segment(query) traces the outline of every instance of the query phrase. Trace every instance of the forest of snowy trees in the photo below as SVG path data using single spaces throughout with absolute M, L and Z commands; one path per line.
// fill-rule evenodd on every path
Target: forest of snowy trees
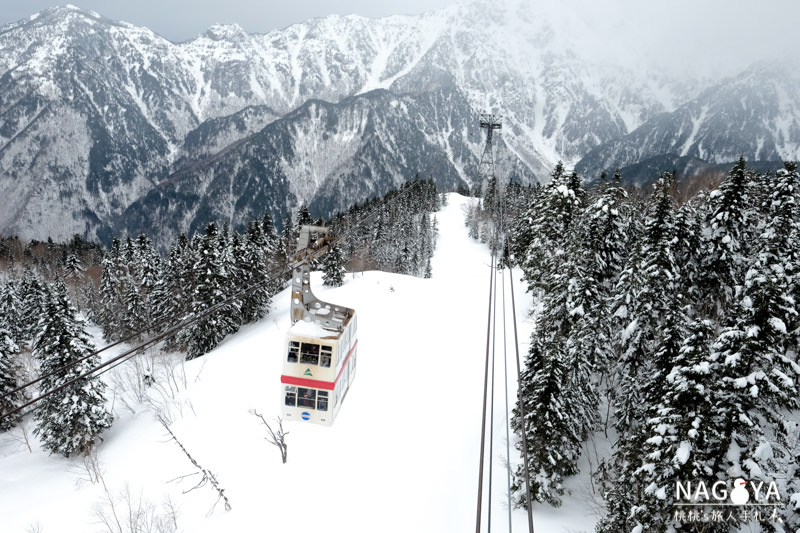
M 290 212 L 279 232 L 268 216 L 251 222 L 240 231 L 211 222 L 202 233 L 182 236 L 162 255 L 147 236 L 114 240 L 108 250 L 75 237 L 70 243 L 22 243 L 12 237 L 0 241 L 0 431 L 9 429 L 32 415 L 35 426 L 32 433 L 41 440 L 45 450 L 66 456 L 88 453 L 114 419 L 107 409 L 106 382 L 94 372 L 102 360 L 89 335 L 90 327 L 99 327 L 106 344 L 122 341 L 133 347 L 143 346 L 186 359 L 199 357 L 213 349 L 228 335 L 268 314 L 272 299 L 291 276 L 291 260 L 301 225 L 326 223 L 313 218 L 304 204 L 293 217 Z M 433 181 L 416 179 L 396 191 L 354 207 L 330 221 L 337 243 L 316 267 L 324 270 L 324 283 L 341 286 L 347 272 L 376 269 L 418 276 L 430 276 L 430 261 L 436 241 L 435 213 L 441 202 Z M 147 386 L 152 379 L 152 368 L 138 364 L 137 386 Z M 20 407 L 46 393 L 47 397 L 19 412 Z
M 613 442 L 612 454 L 592 473 L 606 505 L 597 532 L 658 532 L 682 529 L 676 517 L 676 483 L 741 479 L 776 484 L 783 499 L 776 516 L 760 522 L 765 531 L 795 531 L 800 525 L 800 452 L 797 381 L 800 322 L 796 305 L 800 296 L 800 215 L 797 164 L 789 163 L 774 175 L 751 172 L 742 158 L 717 189 L 700 192 L 681 204 L 676 201 L 676 176 L 665 171 L 646 195 L 625 189 L 618 174 L 588 192 L 577 175 L 557 166 L 548 185 L 506 193 L 508 211 L 516 214 L 509 235 L 508 260 L 521 268 L 533 297 L 535 325 L 520 386 L 526 421 L 515 411 L 512 427 L 528 441 L 532 498 L 558 506 L 564 493 L 563 478 L 576 474 L 583 446 L 593 433 L 601 432 Z M 705 532 L 728 531 L 749 518 L 737 513 L 730 521 L 702 523 Z M 525 477 L 521 467 L 516 472 L 517 503 L 526 505 L 522 484 Z

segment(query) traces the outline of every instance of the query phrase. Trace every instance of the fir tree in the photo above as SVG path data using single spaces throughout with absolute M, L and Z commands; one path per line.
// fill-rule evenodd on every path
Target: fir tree
M 598 531 L 629 531 L 641 521 L 642 504 L 649 496 L 652 485 L 643 481 L 639 469 L 646 460 L 644 456 L 645 444 L 651 436 L 647 424 L 653 415 L 652 409 L 664 396 L 667 380 L 685 337 L 688 320 L 685 311 L 686 302 L 682 298 L 681 274 L 673 248 L 676 239 L 675 206 L 671 193 L 675 183 L 673 173 L 664 173 L 655 184 L 655 190 L 647 205 L 642 231 L 627 264 L 620 276 L 613 302 L 614 316 L 618 321 L 617 348 L 619 355 L 615 372 L 614 423 L 617 433 L 612 461 L 605 466 L 613 473 L 612 487 L 604 486 L 607 501 L 608 513 L 598 524 Z
M 704 235 L 704 243 L 701 286 L 705 288 L 699 302 L 714 302 L 715 308 L 707 310 L 715 316 L 723 316 L 728 302 L 733 296 L 737 286 L 741 286 L 748 255 L 748 241 L 754 236 L 747 230 L 755 225 L 753 190 L 754 173 L 747 168 L 743 156 L 730 172 L 728 178 L 714 191 L 708 197 Z
M 22 280 L 19 287 L 19 294 L 22 312 L 21 315 L 22 322 L 21 333 L 22 336 L 20 340 L 32 340 L 37 333 L 38 323 L 44 309 L 47 291 L 45 286 L 34 273 L 32 269 L 26 267 L 24 271 Z
M 221 306 L 208 313 L 207 310 L 227 299 L 230 294 L 224 259 L 224 252 L 216 224 L 210 223 L 206 228 L 205 234 L 198 243 L 198 258 L 193 270 L 196 274 L 196 284 L 191 299 L 191 311 L 195 316 L 204 315 L 180 331 L 178 342 L 188 348 L 187 359 L 192 359 L 203 355 L 214 348 L 229 334 L 238 330 L 240 315 L 238 307 L 233 303 Z
M 34 348 L 34 355 L 39 362 L 41 373 L 44 377 L 41 388 L 45 391 L 56 391 L 42 400 L 35 413 L 36 425 L 34 432 L 41 440 L 43 449 L 69 457 L 77 453 L 84 454 L 90 451 L 103 431 L 111 426 L 112 416 L 105 408 L 105 384 L 97 377 L 87 375 L 68 385 L 71 380 L 78 378 L 100 363 L 99 356 L 92 356 L 80 361 L 94 350 L 83 323 L 75 316 L 75 312 L 62 291 L 55 287 L 49 292 Z
M 13 340 L 9 331 L 0 327 L 0 418 L 0 430 L 7 430 L 14 426 L 20 419 L 19 415 L 4 416 L 24 404 L 25 396 L 23 391 L 12 392 L 20 386 L 21 366 L 16 358 L 20 350 L 18 346 Z
M 670 330 L 666 327 L 669 320 L 677 320 L 684 325 L 683 310 L 685 303 L 682 299 L 680 268 L 675 261 L 673 244 L 676 234 L 674 201 L 670 194 L 675 181 L 672 174 L 664 173 L 655 185 L 655 191 L 648 204 L 642 231 L 627 264 L 620 276 L 612 307 L 613 315 L 618 321 L 617 349 L 619 353 L 617 375 L 618 393 L 616 425 L 622 436 L 640 419 L 645 394 L 658 394 L 658 389 L 651 389 L 650 385 L 659 381 L 652 379 L 654 356 L 664 342 L 669 342 Z
M 685 339 L 674 359 L 672 368 L 665 380 L 663 397 L 652 404 L 643 426 L 644 442 L 641 463 L 632 465 L 632 474 L 643 488 L 642 499 L 633 519 L 644 531 L 666 531 L 674 515 L 675 491 L 676 483 L 691 480 L 707 481 L 727 478 L 726 472 L 719 470 L 719 460 L 727 451 L 730 436 L 724 433 L 725 429 L 720 423 L 717 401 L 721 387 L 719 361 L 710 354 L 714 331 L 713 322 L 699 318 L 688 327 Z M 704 524 L 704 531 L 721 533 L 729 531 L 729 524 Z
M 102 270 L 99 289 L 101 302 L 101 306 L 97 318 L 98 324 L 102 327 L 105 338 L 110 341 L 115 341 L 124 337 L 123 322 L 127 309 L 124 301 L 124 297 L 127 286 L 127 268 L 120 241 L 115 237 L 112 241 L 112 247 L 102 260 Z
M 268 241 L 268 236 L 264 234 L 264 223 L 252 222 L 248 227 L 246 236 L 236 251 L 236 261 L 239 266 L 239 288 L 250 288 L 244 296 L 241 305 L 242 323 L 254 322 L 267 314 L 271 300 L 271 292 L 273 284 L 270 283 L 269 273 L 271 264 L 268 253 L 273 243 Z M 266 227 L 271 231 L 271 226 Z
M 22 306 L 22 302 L 19 297 L 15 285 L 11 282 L 7 282 L 0 285 L 0 330 L 5 330 L 12 340 L 19 343 L 23 338 L 24 327 L 23 323 Z
M 540 282 L 546 282 L 550 274 L 547 269 L 557 269 L 559 265 L 559 257 L 564 255 L 568 237 L 574 230 L 573 223 L 583 208 L 586 195 L 585 191 L 581 186 L 579 177 L 574 173 L 567 175 L 560 162 L 554 170 L 550 181 L 536 198 L 523 217 L 526 222 L 518 231 L 529 234 L 528 238 L 524 237 L 516 239 L 518 243 L 527 243 L 527 247 L 523 250 L 518 249 L 514 251 L 529 283 L 529 290 L 536 293 L 544 289 Z
M 797 382 L 800 377 L 800 367 L 792 350 L 797 342 L 788 326 L 798 319 L 796 303 L 791 296 L 791 279 L 787 253 L 790 246 L 786 239 L 790 233 L 781 229 L 788 222 L 778 213 L 785 208 L 792 211 L 780 198 L 783 193 L 778 186 L 771 202 L 773 214 L 763 231 L 759 249 L 754 255 L 745 273 L 743 286 L 736 296 L 734 311 L 729 325 L 723 328 L 712 348 L 720 363 L 723 389 L 715 407 L 723 421 L 724 434 L 730 435 L 730 450 L 718 461 L 729 470 L 746 470 L 750 479 L 768 482 L 775 478 L 787 479 L 794 469 L 796 452 L 786 445 L 787 433 L 783 412 L 798 409 Z M 770 446 L 769 454 L 764 452 L 764 446 Z
M 162 266 L 162 272 L 157 281 L 153 294 L 154 315 L 161 317 L 172 317 L 176 323 L 191 314 L 191 300 L 197 283 L 194 268 L 197 260 L 195 251 L 186 234 L 182 233 L 175 244 L 170 250 Z M 173 335 L 166 340 L 165 349 L 186 349 L 185 345 L 181 344 L 179 335 Z
M 530 454 L 531 494 L 535 500 L 558 506 L 563 493 L 562 478 L 578 473 L 577 462 L 581 452 L 581 445 L 597 420 L 598 397 L 591 381 L 593 344 L 594 340 L 574 334 L 579 322 L 591 315 L 583 312 L 587 287 L 576 282 L 577 263 L 568 262 L 562 271 L 552 277 L 552 284 L 546 288 L 541 314 L 537 319 L 525 370 L 522 375 L 520 401 L 525 402 L 525 412 L 528 419 L 525 436 Z M 517 407 L 511 425 L 520 434 L 523 426 Z M 521 489 L 523 471 L 518 469 L 515 489 Z
M 346 269 L 344 265 L 345 259 L 340 247 L 335 244 L 324 257 L 322 261 L 323 275 L 323 281 L 325 285 L 336 287 L 341 286 L 344 282 L 344 278 L 346 274 Z

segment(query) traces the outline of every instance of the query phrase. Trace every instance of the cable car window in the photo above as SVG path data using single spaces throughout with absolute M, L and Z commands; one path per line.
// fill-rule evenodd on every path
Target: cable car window
M 290 406 L 296 406 L 296 402 L 297 392 L 296 387 L 292 386 L 285 386 L 285 405 Z
M 320 366 L 325 367 L 330 367 L 332 358 L 332 347 L 323 345 L 321 348 L 322 353 L 321 355 Z
M 302 343 L 300 353 L 300 362 L 304 364 L 317 365 L 319 361 L 320 345 L 312 343 Z
M 298 390 L 298 406 L 307 408 L 314 409 L 316 404 L 316 389 L 304 388 L 300 387 Z
M 289 343 L 288 358 L 288 362 L 293 363 L 298 362 L 298 355 L 300 343 L 296 341 L 290 341 Z
M 322 411 L 328 411 L 328 392 L 319 390 L 318 393 L 317 406 L 317 410 Z

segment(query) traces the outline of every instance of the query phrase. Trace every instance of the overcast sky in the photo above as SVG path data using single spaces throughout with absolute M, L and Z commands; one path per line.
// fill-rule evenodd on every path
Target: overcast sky
M 588 48 L 611 47 L 620 56 L 631 50 L 644 53 L 657 65 L 661 63 L 712 69 L 719 67 L 728 74 L 745 67 L 757 59 L 782 53 L 800 57 L 800 0 L 673 0 L 656 2 L 651 0 L 516 0 L 530 2 L 534 6 L 544 3 L 575 13 L 604 37 L 588 42 Z M 114 0 L 0 0 L 0 25 L 18 20 L 51 6 L 71 3 L 81 8 L 93 10 L 112 20 L 121 20 L 150 29 L 171 41 L 180 42 L 193 38 L 215 23 L 237 23 L 250 33 L 264 33 L 313 18 L 336 14 L 357 14 L 372 18 L 398 14 L 416 14 L 465 0 Z M 496 5 L 506 0 L 485 0 Z M 502 34 L 494 37 L 502 47 Z

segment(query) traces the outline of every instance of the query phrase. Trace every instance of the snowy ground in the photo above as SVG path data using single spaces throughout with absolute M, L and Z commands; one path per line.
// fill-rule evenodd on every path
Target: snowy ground
M 284 338 L 289 322 L 289 297 L 286 291 L 276 296 L 270 316 L 230 337 L 212 353 L 161 374 L 154 388 L 167 396 L 153 400 L 171 422 L 170 428 L 198 463 L 215 474 L 232 507 L 226 511 L 210 484 L 191 490 L 201 479 L 197 476 L 179 479 L 197 470 L 155 418 L 152 408 L 131 405 L 131 394 L 119 391 L 112 399 L 116 420 L 97 453 L 104 483 L 91 483 L 82 459 L 47 455 L 33 441 L 30 453 L 18 429 L 0 436 L 0 532 L 80 533 L 108 531 L 98 520 L 111 515 L 106 493 L 114 499 L 118 516 L 125 517 L 130 508 L 147 507 L 151 516 L 165 515 L 163 505 L 170 500 L 177 508 L 177 527 L 184 532 L 328 531 L 354 533 L 393 532 L 462 532 L 475 530 L 490 257 L 485 247 L 467 237 L 462 210 L 465 198 L 451 194 L 449 205 L 437 214 L 440 233 L 431 280 L 377 272 L 349 274 L 344 287 L 324 288 L 317 273 L 312 278 L 314 292 L 325 300 L 355 308 L 359 314 L 359 345 L 356 377 L 334 425 L 329 428 L 298 422 L 286 423 L 289 462 L 282 465 L 278 449 L 264 440 L 266 429 L 248 410 L 255 409 L 271 422 L 280 411 L 280 377 Z M 536 533 L 592 531 L 596 518 L 590 485 L 585 474 L 569 481 L 570 494 L 561 508 L 534 507 Z M 492 527 L 507 529 L 504 412 L 502 342 L 497 347 L 497 366 Z M 529 298 L 515 273 L 521 356 L 527 352 Z M 513 530 L 528 530 L 525 511 L 512 511 Z M 510 372 L 516 376 L 512 345 L 508 346 Z M 519 463 L 512 446 L 512 463 Z

